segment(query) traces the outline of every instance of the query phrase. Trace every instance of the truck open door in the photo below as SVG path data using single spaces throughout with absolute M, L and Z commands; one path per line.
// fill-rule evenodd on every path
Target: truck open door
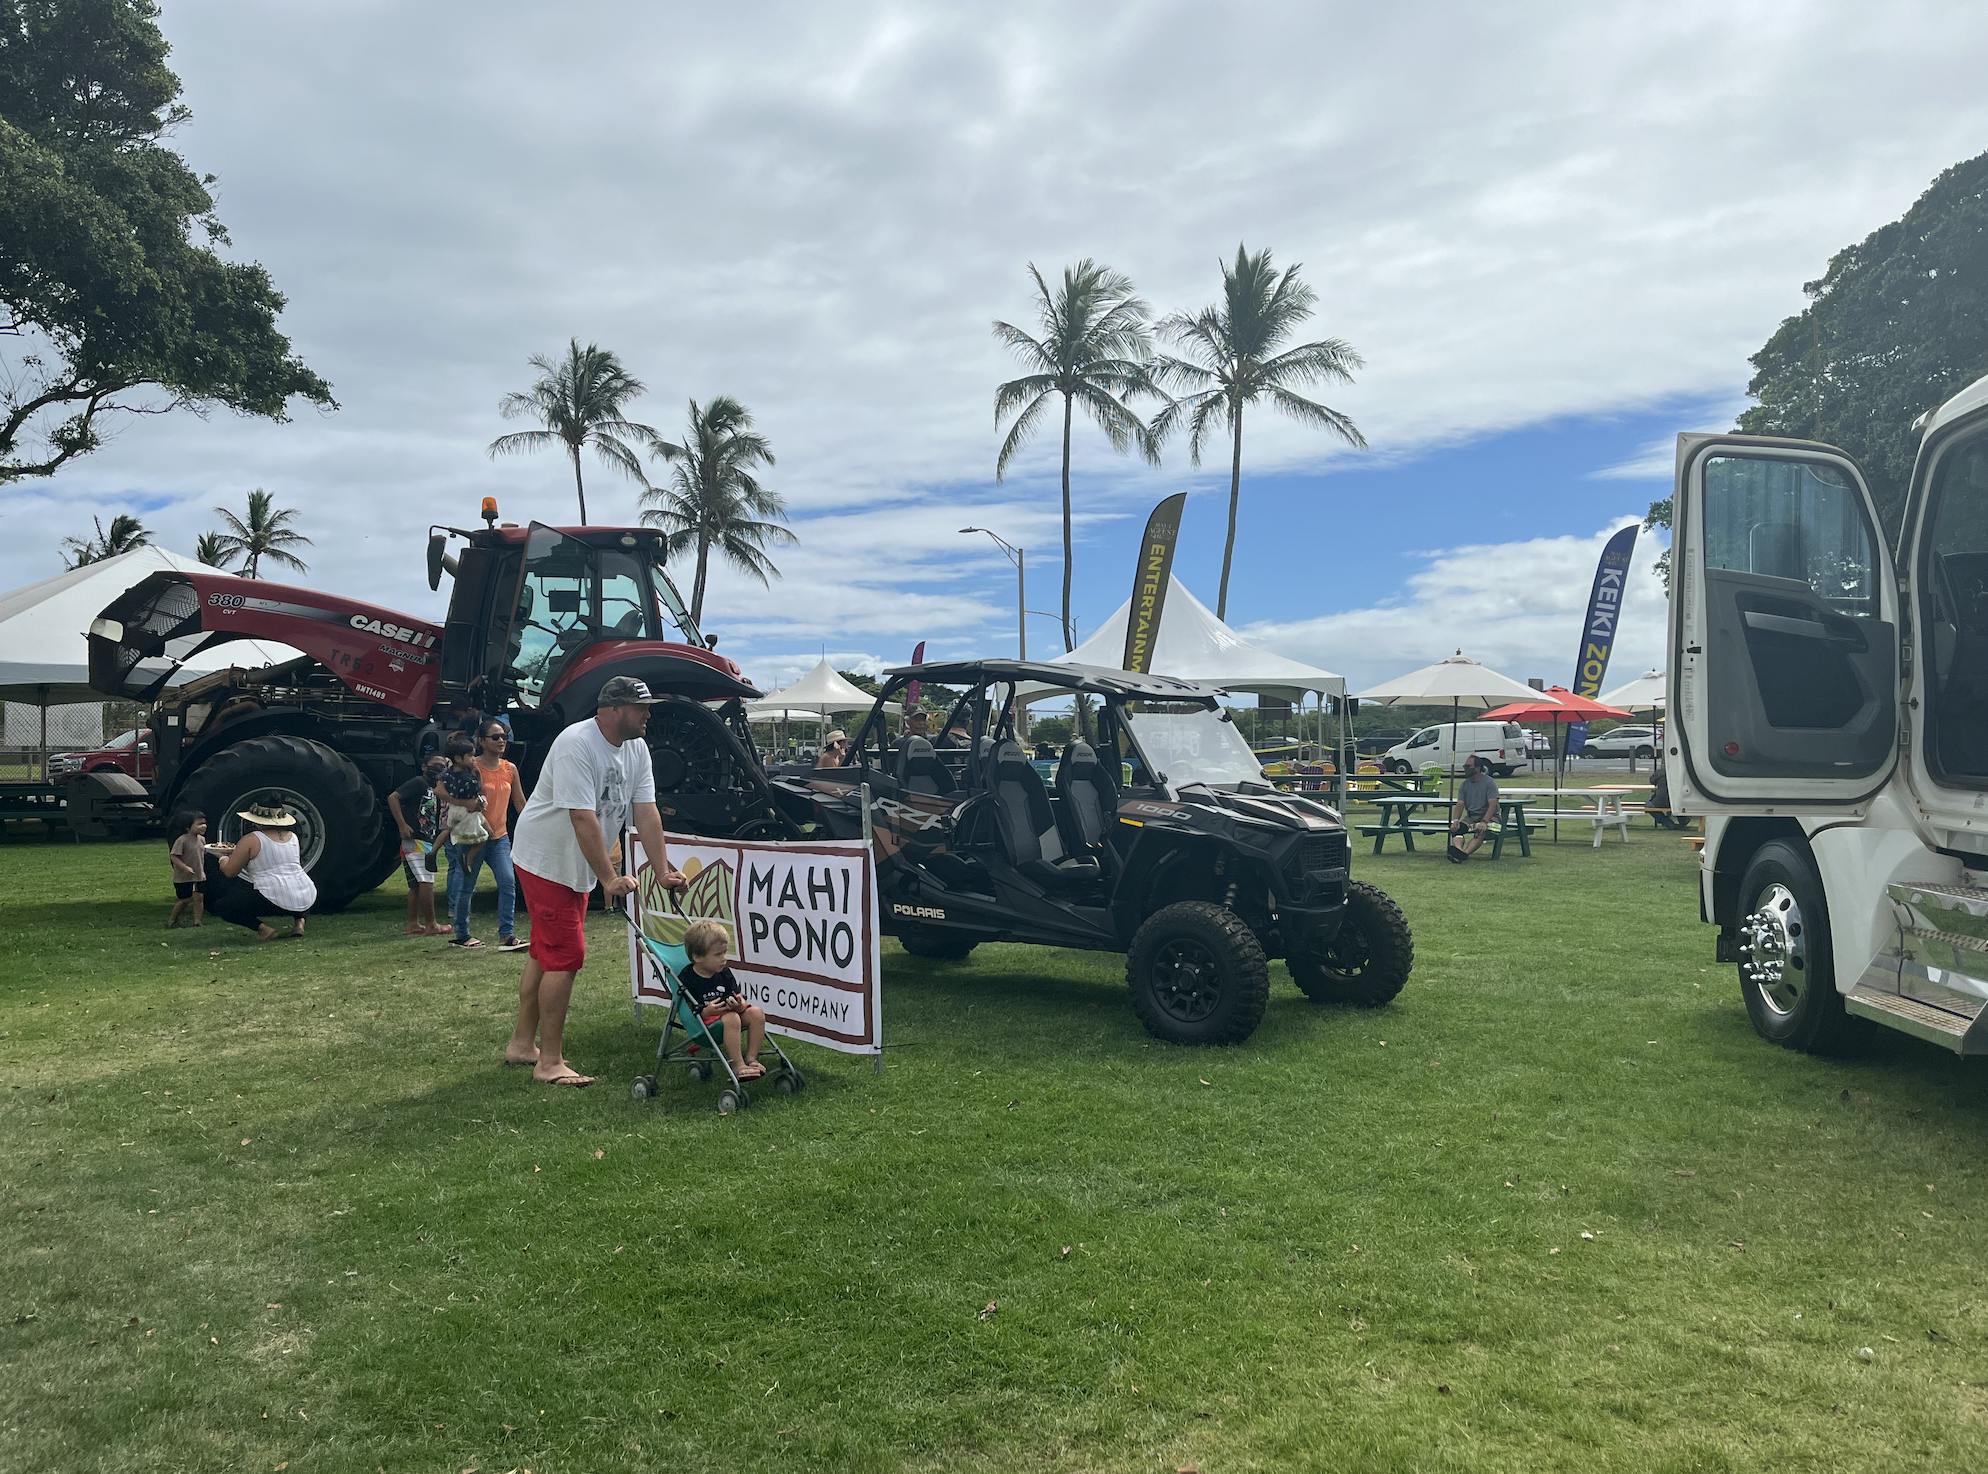
M 1666 751 L 1673 806 L 1685 814 L 1769 814 L 1830 808 L 1856 809 L 1881 789 L 1898 759 L 1899 616 L 1895 571 L 1861 471 L 1843 451 L 1817 443 L 1731 435 L 1679 435 L 1675 485 Z

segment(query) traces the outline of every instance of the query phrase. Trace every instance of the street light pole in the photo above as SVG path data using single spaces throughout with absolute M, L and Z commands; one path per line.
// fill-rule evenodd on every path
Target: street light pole
M 990 529 L 974 526 L 958 529 L 962 534 L 983 533 L 999 546 L 1017 571 L 1018 659 L 1027 660 L 1025 593 L 1025 550 L 1008 542 Z

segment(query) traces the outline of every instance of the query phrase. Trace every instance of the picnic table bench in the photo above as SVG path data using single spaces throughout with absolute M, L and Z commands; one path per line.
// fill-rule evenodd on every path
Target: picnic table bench
M 1360 826 L 1360 834 L 1374 838 L 1373 854 L 1380 855 L 1390 834 L 1399 837 L 1405 850 L 1414 853 L 1416 834 L 1447 836 L 1449 829 L 1448 814 L 1454 801 L 1439 795 L 1371 795 L 1370 800 L 1379 811 L 1379 823 Z M 1529 797 L 1499 794 L 1499 823 L 1490 830 L 1492 859 L 1500 858 L 1507 838 L 1516 838 L 1522 856 L 1530 857 L 1530 833 L 1545 826 L 1542 821 L 1528 818 Z M 1415 810 L 1437 807 L 1440 814 L 1433 818 L 1415 818 Z

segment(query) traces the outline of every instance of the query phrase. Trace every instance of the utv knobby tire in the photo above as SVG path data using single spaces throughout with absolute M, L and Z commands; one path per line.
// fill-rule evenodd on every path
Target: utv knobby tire
M 910 955 L 924 959 L 948 961 L 963 961 L 969 956 L 977 944 L 975 939 L 944 931 L 919 927 L 901 927 L 895 934 L 900 946 Z
M 1755 1030 L 1767 1040 L 1801 1052 L 1826 1055 L 1851 1052 L 1866 1036 L 1862 1021 L 1847 1014 L 1836 983 L 1831 930 L 1825 897 L 1810 854 L 1797 845 L 1780 839 L 1761 846 L 1746 868 L 1735 908 L 1742 945 L 1747 941 L 1750 917 L 1765 910 L 1764 924 L 1784 937 L 1794 933 L 1781 965 L 1795 996 L 1777 1001 L 1773 991 L 1748 976 L 1748 957 L 1742 956 L 1737 966 L 1743 1001 Z M 1783 897 L 1787 909 L 1776 908 Z
M 319 891 L 316 912 L 336 912 L 379 883 L 384 844 L 379 802 L 373 789 L 354 764 L 326 744 L 292 735 L 256 737 L 219 751 L 202 763 L 181 789 L 176 806 L 204 813 L 217 833 L 223 833 L 230 817 L 265 794 L 285 803 L 299 801 L 316 813 L 318 833 L 305 865 Z
M 1268 964 L 1258 937 L 1241 917 L 1212 901 L 1182 901 L 1163 907 L 1139 926 L 1127 955 L 1126 975 L 1133 1008 L 1149 1033 L 1169 1042 L 1199 1045 L 1233 1044 L 1248 1038 L 1261 1021 L 1269 998 Z
M 1338 930 L 1320 957 L 1309 959 L 1292 958 L 1287 962 L 1294 982 L 1312 1002 L 1378 1007 L 1392 1000 L 1406 984 L 1413 967 L 1413 937 L 1406 918 L 1397 903 L 1370 883 L 1350 882 Z

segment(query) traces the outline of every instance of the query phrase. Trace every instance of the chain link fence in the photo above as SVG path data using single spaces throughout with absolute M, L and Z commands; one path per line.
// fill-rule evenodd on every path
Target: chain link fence
M 27 703 L 6 702 L 0 726 L 0 780 L 43 780 L 64 775 L 50 770 L 50 758 L 60 754 L 97 750 L 143 724 L 145 711 L 129 702 L 96 702 L 39 706 Z

